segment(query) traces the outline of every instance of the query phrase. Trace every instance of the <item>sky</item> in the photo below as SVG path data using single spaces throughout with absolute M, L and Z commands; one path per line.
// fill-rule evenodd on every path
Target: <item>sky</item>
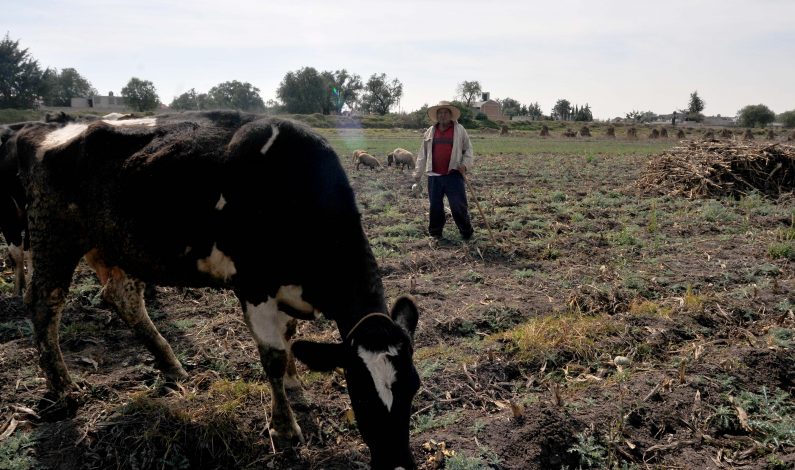
M 297 0 L 277 2 L 265 0 L 187 1 L 155 0 L 10 0 L 4 2 L 0 34 L 6 33 L 45 68 L 74 68 L 104 96 L 113 91 L 117 96 L 132 76 L 152 82 L 164 104 L 192 88 L 201 93 L 222 82 L 236 80 L 257 86 L 264 101 L 277 98 L 276 91 L 287 72 L 310 66 L 320 71 L 345 69 L 367 80 L 374 73 L 403 82 L 403 97 L 394 111 L 413 111 L 424 105 L 455 99 L 458 83 L 477 80 L 493 99 L 513 98 L 524 104 L 537 102 L 546 115 L 560 98 L 578 105 L 589 105 L 596 119 L 622 117 L 634 110 L 665 114 L 688 107 L 690 94 L 696 90 L 705 103 L 704 115 L 734 116 L 743 106 L 762 103 L 777 113 L 795 109 L 795 0 L 669 0 L 661 2 L 638 0 L 453 1 Z

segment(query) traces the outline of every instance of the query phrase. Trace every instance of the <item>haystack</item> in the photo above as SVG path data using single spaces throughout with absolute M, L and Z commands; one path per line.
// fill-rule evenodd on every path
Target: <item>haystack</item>
M 563 136 L 568 137 L 576 137 L 576 132 L 569 128 L 567 128 L 563 134 Z
M 611 138 L 615 138 L 615 129 L 613 126 L 609 126 L 606 131 L 606 136 Z
M 630 138 L 637 138 L 637 132 L 636 128 L 632 127 L 630 127 L 627 131 L 627 137 Z
M 759 143 L 731 141 L 704 141 L 692 140 L 655 157 L 649 162 L 636 186 L 640 191 L 686 197 L 739 197 L 754 192 L 759 192 L 771 197 L 777 197 L 783 193 L 792 192 L 795 188 L 795 146 L 777 143 L 770 145 Z
M 503 124 L 500 129 L 500 135 L 508 135 L 509 132 L 508 127 L 508 126 Z
M 751 129 L 746 129 L 745 133 L 743 135 L 743 139 L 746 140 L 752 140 L 755 138 Z
M 677 138 L 679 139 L 683 139 L 686 137 L 685 132 L 681 129 L 679 129 L 677 133 Z
M 580 130 L 579 132 L 581 137 L 591 137 L 591 134 L 589 129 L 587 126 L 583 126 Z
M 543 124 L 540 132 L 540 136 L 545 137 L 549 136 L 550 135 L 548 126 Z
M 651 139 L 655 139 L 659 138 L 660 134 L 658 130 L 653 128 L 649 135 L 650 140 Z
M 771 128 L 767 133 L 767 139 L 770 140 L 774 140 L 776 137 L 775 133 Z
M 662 128 L 660 131 L 660 137 L 663 138 L 668 138 L 668 132 L 666 128 Z

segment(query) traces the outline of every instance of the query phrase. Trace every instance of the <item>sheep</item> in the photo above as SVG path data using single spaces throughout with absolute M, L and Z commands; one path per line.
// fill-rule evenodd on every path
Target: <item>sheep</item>
M 388 166 L 391 166 L 394 162 L 396 169 L 399 165 L 401 172 L 406 166 L 410 169 L 414 169 L 416 164 L 414 155 L 410 152 L 402 148 L 397 148 L 387 155 Z
M 371 155 L 363 152 L 357 155 L 355 159 L 356 170 L 359 170 L 360 165 L 364 165 L 368 167 L 372 170 L 378 169 L 382 171 L 383 167 L 382 164 L 378 160 L 378 159 Z
M 366 153 L 368 153 L 366 151 L 361 149 L 356 149 L 358 150 L 353 151 L 351 159 L 351 163 L 354 164 L 356 164 L 357 160 L 359 155 Z

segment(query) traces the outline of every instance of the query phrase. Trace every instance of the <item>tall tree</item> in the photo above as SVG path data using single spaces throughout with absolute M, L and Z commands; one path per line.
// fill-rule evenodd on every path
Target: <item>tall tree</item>
M 65 68 L 59 73 L 57 69 L 46 69 L 43 75 L 43 81 L 45 85 L 43 89 L 43 100 L 45 105 L 50 106 L 70 106 L 72 97 L 82 97 L 87 98 L 98 94 L 97 90 L 74 68 Z
M 143 80 L 133 77 L 121 91 L 121 95 L 125 98 L 126 105 L 137 111 L 146 111 L 156 109 L 159 103 L 159 98 L 153 83 L 147 80 Z
M 207 93 L 210 103 L 216 108 L 235 109 L 252 112 L 262 112 L 265 108 L 264 103 L 259 94 L 259 89 L 247 82 L 240 82 L 235 80 L 221 83 L 211 88 Z
M 585 107 L 578 108 L 574 114 L 573 119 L 576 121 L 589 122 L 593 121 L 593 117 L 592 112 L 589 105 L 586 103 Z
M 359 75 L 348 73 L 346 69 L 342 69 L 334 72 L 323 71 L 321 75 L 326 82 L 326 92 L 328 99 L 327 109 L 340 113 L 344 105 L 346 105 L 353 110 L 359 99 L 359 95 L 364 86 Z M 325 108 L 323 114 L 329 114 Z
M 791 110 L 785 112 L 778 115 L 777 120 L 782 123 L 785 128 L 791 128 L 795 127 L 795 110 Z
M 365 111 L 382 115 L 387 114 L 390 108 L 397 103 L 402 96 L 402 84 L 397 78 L 389 82 L 385 73 L 372 75 L 365 86 L 365 93 L 362 99 L 362 106 Z
M 169 107 L 176 110 L 202 110 L 212 108 L 208 95 L 205 93 L 197 93 L 193 88 L 188 91 L 173 99 Z
M 520 114 L 521 104 L 516 100 L 508 97 L 501 100 L 500 103 L 502 108 L 502 112 L 504 116 L 512 117 Z
M 458 96 L 462 98 L 462 100 L 467 107 L 470 107 L 475 100 L 482 92 L 482 88 L 479 81 L 464 81 L 459 83 L 456 90 Z
M 21 49 L 18 41 L 11 40 L 8 33 L 0 43 L 0 108 L 34 108 L 41 94 L 43 83 L 43 74 L 36 60 L 31 57 L 27 49 Z
M 765 105 L 761 104 L 756 105 L 749 105 L 744 107 L 738 111 L 738 120 L 741 125 L 745 127 L 754 127 L 757 125 L 763 127 L 774 121 L 776 117 L 774 112 Z
M 543 113 L 540 106 L 537 101 L 528 105 L 527 110 L 527 115 L 531 116 L 533 120 L 541 119 L 543 117 Z
M 552 110 L 553 119 L 563 120 L 565 121 L 570 119 L 572 111 L 571 105 L 569 101 L 565 99 L 559 99 L 556 103 Z
M 695 92 L 691 93 L 687 112 L 694 114 L 702 113 L 705 107 L 705 103 L 698 95 L 697 91 L 693 91 Z
M 277 91 L 277 96 L 284 104 L 285 108 L 288 113 L 302 114 L 321 113 L 328 104 L 327 81 L 312 67 L 304 67 L 295 72 L 291 71 L 286 74 Z

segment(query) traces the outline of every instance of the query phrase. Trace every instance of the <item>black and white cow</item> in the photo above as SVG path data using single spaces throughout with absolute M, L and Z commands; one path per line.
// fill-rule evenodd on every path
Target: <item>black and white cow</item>
M 185 378 L 186 373 L 145 312 L 142 282 L 166 285 L 230 287 L 237 295 L 272 389 L 272 433 L 282 442 L 303 439 L 286 397 L 285 386 L 298 385 L 291 353 L 311 367 L 327 370 L 343 366 L 360 433 L 370 449 L 373 468 L 415 468 L 409 445 L 409 422 L 412 400 L 420 385 L 412 360 L 413 336 L 419 314 L 411 298 L 400 298 L 388 315 L 376 261 L 364 233 L 352 190 L 338 158 L 327 142 L 307 128 L 289 121 L 221 111 L 119 121 L 70 124 L 59 128 L 42 126 L 20 129 L 11 148 L 18 155 L 21 175 L 29 200 L 29 217 L 34 270 L 28 295 L 40 360 L 51 390 L 60 398 L 75 388 L 57 343 L 60 317 L 73 271 L 84 254 L 115 298 L 117 310 L 154 355 L 159 368 L 171 379 Z M 299 340 L 289 348 L 296 319 L 315 319 L 321 314 L 336 321 L 343 342 L 329 345 Z

